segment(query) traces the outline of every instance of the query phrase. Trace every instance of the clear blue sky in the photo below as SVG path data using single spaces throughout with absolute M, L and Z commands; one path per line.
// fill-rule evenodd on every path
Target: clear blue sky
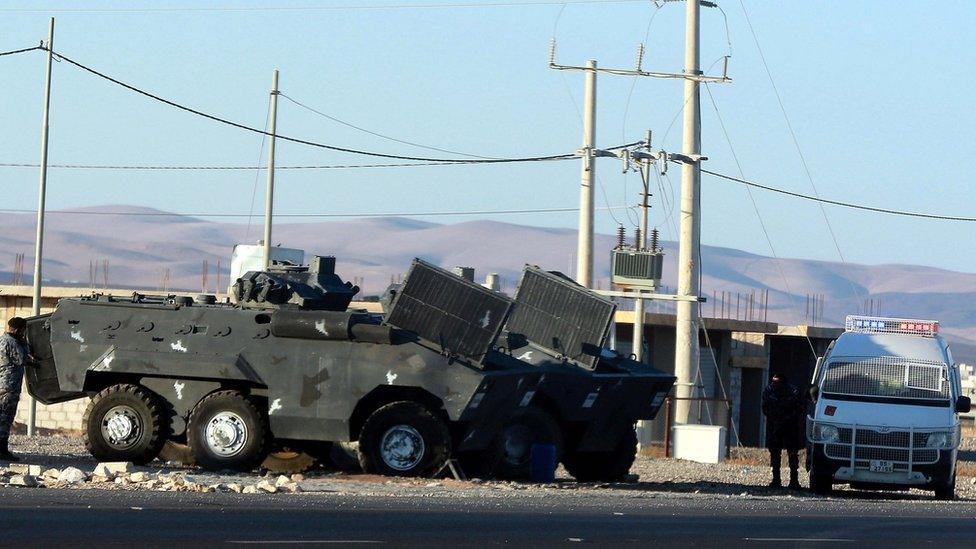
M 654 10 L 650 2 L 403 9 L 353 9 L 349 6 L 439 4 L 432 0 L 345 0 L 325 2 L 221 2 L 226 6 L 347 6 L 342 9 L 128 11 L 134 7 L 193 7 L 195 2 L 89 2 L 74 12 L 75 3 L 3 3 L 0 51 L 33 45 L 46 35 L 48 17 L 57 17 L 56 50 L 118 78 L 190 106 L 263 128 L 272 70 L 281 70 L 281 91 L 333 116 L 394 137 L 487 156 L 515 156 L 571 152 L 580 144 L 582 75 L 547 69 L 547 45 L 555 29 L 560 63 L 581 64 L 594 57 L 604 66 L 631 67 Z M 976 4 L 964 1 L 930 2 L 832 1 L 744 2 L 821 195 L 884 207 L 966 215 L 976 215 L 976 197 L 970 190 L 976 149 L 972 67 L 976 64 Z M 217 125 L 132 94 L 62 63 L 55 64 L 50 161 L 54 163 L 253 165 L 260 159 L 261 136 Z M 440 167 L 347 171 L 279 171 L 275 210 L 284 213 L 354 213 L 571 207 L 577 203 L 579 164 L 574 161 L 549 164 Z M 721 0 L 732 40 L 731 84 L 711 87 L 747 178 L 807 194 L 811 192 L 738 0 Z M 125 203 L 183 212 L 246 213 L 251 209 L 254 172 L 117 172 L 53 169 L 49 181 L 49 208 Z M 966 271 L 976 271 L 970 252 L 975 225 L 898 218 L 826 207 L 846 260 L 869 263 L 919 263 Z M 597 143 L 607 146 L 640 139 L 647 128 L 654 130 L 656 146 L 676 151 L 680 145 L 680 118 L 665 136 L 683 101 L 680 82 L 644 79 L 637 82 L 628 106 L 632 79 L 600 75 Z M 43 53 L 1 58 L 0 162 L 37 162 L 43 90 Z M 833 260 L 839 257 L 816 204 L 754 191 L 778 255 Z M 703 185 L 703 243 L 770 253 L 744 188 L 706 176 Z M 280 102 L 278 133 L 390 153 L 444 156 L 369 136 Z M 650 29 L 644 68 L 679 72 L 683 53 L 683 4 L 661 8 Z M 703 93 L 703 148 L 709 170 L 737 173 L 707 94 Z M 636 203 L 637 178 L 621 176 L 618 162 L 601 160 L 598 206 Z M 37 170 L 0 168 L 4 208 L 35 207 Z M 371 162 L 369 158 L 332 153 L 279 141 L 278 165 Z M 728 51 L 722 15 L 714 9 L 703 9 L 702 61 L 706 67 Z M 495 216 L 499 220 L 558 227 L 574 227 L 576 213 Z M 670 239 L 674 233 L 657 190 L 653 220 Z M 612 233 L 617 222 L 606 211 L 598 211 L 597 230 Z M 667 195 L 676 200 L 679 172 L 673 169 Z M 254 209 L 262 211 L 263 175 Z

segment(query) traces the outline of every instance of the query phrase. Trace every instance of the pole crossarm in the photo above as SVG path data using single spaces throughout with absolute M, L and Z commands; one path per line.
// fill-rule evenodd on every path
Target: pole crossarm
M 707 298 L 702 296 L 693 296 L 666 294 L 656 293 L 652 291 L 632 290 L 590 290 L 597 294 L 608 297 L 633 298 L 667 301 L 682 301 L 703 303 L 707 301 Z
M 638 76 L 665 79 L 682 79 L 695 81 L 701 83 L 731 83 L 732 79 L 725 74 L 718 76 L 705 75 L 700 73 L 696 74 L 682 73 L 674 73 L 654 71 L 649 71 L 638 69 L 623 69 L 600 67 L 595 69 L 591 69 L 581 66 L 563 65 L 550 62 L 549 69 L 571 71 L 594 71 L 600 73 L 604 73 L 621 76 Z

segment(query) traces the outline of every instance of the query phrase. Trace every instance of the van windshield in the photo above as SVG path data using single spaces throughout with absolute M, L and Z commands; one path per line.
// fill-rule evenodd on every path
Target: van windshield
M 821 392 L 852 397 L 937 401 L 947 401 L 950 397 L 950 385 L 947 365 L 941 362 L 897 357 L 839 357 L 828 364 L 821 383 Z

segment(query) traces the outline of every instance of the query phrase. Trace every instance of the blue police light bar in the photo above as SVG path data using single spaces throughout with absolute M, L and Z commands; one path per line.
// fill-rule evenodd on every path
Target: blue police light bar
M 849 315 L 846 319 L 845 328 L 847 332 L 901 334 L 933 337 L 937 335 L 939 330 L 939 321 L 933 320 L 906 319 L 862 316 L 856 315 Z

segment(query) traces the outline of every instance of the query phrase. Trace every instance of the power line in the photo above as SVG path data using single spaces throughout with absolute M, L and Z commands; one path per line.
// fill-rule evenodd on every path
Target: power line
M 704 169 L 701 172 L 717 177 L 772 192 L 816 202 L 854 209 L 879 213 L 909 217 L 949 221 L 976 222 L 976 217 L 957 216 L 890 209 L 834 200 L 799 193 L 765 185 L 752 181 Z
M 293 213 L 273 214 L 277 218 L 376 218 L 399 217 L 434 217 L 480 215 L 522 214 L 575 212 L 579 211 L 579 207 L 567 207 L 565 208 L 548 208 L 493 210 L 445 211 L 411 212 L 357 213 L 340 214 L 336 213 Z M 248 218 L 253 214 L 207 213 L 181 213 L 136 211 L 138 212 L 114 211 L 57 210 L 45 212 L 48 214 L 61 215 L 129 216 L 134 217 L 187 217 L 210 218 Z M 34 214 L 37 210 L 29 209 L 0 209 L 0 213 L 13 213 Z M 623 209 L 629 206 L 623 205 L 610 207 L 599 207 L 600 210 Z
M 4 52 L 0 52 L 0 57 L 5 56 L 18 54 L 36 50 L 45 49 L 41 46 L 37 46 L 33 47 L 14 50 Z
M 262 159 L 264 156 L 265 145 L 267 140 L 267 135 L 262 135 L 258 159 L 258 166 L 255 170 L 255 175 L 252 188 L 252 193 L 246 227 L 244 241 L 247 243 L 254 215 L 254 206 L 256 201 L 259 179 L 263 170 L 260 168 Z M 264 130 L 266 131 L 271 119 L 271 108 L 270 101 L 266 113 Z
M 543 1 L 475 2 L 426 3 L 422 4 L 377 4 L 373 5 L 353 4 L 326 6 L 240 6 L 131 8 L 48 8 L 44 9 L 24 8 L 0 8 L 0 12 L 43 13 L 59 12 L 78 13 L 109 13 L 196 12 L 234 12 L 297 11 L 373 11 L 421 9 L 425 10 L 469 8 L 493 8 L 547 6 L 567 4 L 621 4 L 646 2 L 646 0 L 541 0 Z
M 453 159 L 420 157 L 390 154 L 347 148 L 283 135 L 275 134 L 275 138 L 295 143 L 339 152 L 383 158 L 424 162 L 434 162 L 464 164 L 489 163 L 514 163 L 543 161 L 566 160 L 575 158 L 575 154 L 562 154 L 532 157 L 488 159 Z M 53 54 L 60 59 L 81 69 L 124 88 L 154 100 L 195 115 L 217 122 L 251 132 L 271 136 L 268 132 L 257 128 L 233 121 L 186 106 L 164 98 L 121 81 L 56 52 Z M 622 148 L 633 144 L 617 147 Z
M 759 56 L 772 89 L 776 98 L 791 138 L 796 150 L 806 177 L 816 197 L 820 199 L 820 193 L 815 182 L 780 93 L 776 84 L 755 30 L 743 0 L 738 0 L 758 52 Z M 829 234 L 842 264 L 849 270 L 847 262 L 825 208 L 823 207 L 824 202 L 819 202 L 819 207 Z M 861 293 L 854 284 L 853 277 L 849 280 L 852 292 L 856 298 L 860 299 Z
M 786 295 L 790 302 L 791 307 L 799 319 L 798 307 L 788 278 L 782 265 L 782 261 L 777 253 L 773 243 L 764 218 L 761 214 L 756 200 L 750 187 L 746 186 L 746 191 L 755 211 L 759 224 L 767 243 L 786 290 Z M 718 108 L 717 104 L 708 84 L 706 83 L 705 88 L 715 112 L 718 121 L 729 148 L 732 157 L 737 167 L 740 178 L 744 179 L 744 170 L 734 147 L 729 133 Z M 804 333 L 805 338 L 815 360 L 817 356 L 816 349 L 808 333 Z
M 157 170 L 180 171 L 202 170 L 223 171 L 237 171 L 266 170 L 267 166 L 259 165 L 246 166 L 242 165 L 207 166 L 203 165 L 106 165 L 84 164 L 48 164 L 48 168 L 71 169 L 147 171 Z M 448 161 L 446 162 L 424 162 L 402 163 L 315 165 L 305 165 L 275 166 L 275 170 L 303 170 L 389 168 L 457 165 L 457 162 Z M 11 163 L 0 163 L 0 167 L 17 168 L 38 168 L 40 164 L 32 163 Z
M 395 142 L 429 150 L 473 158 L 484 159 L 490 159 L 490 157 L 481 156 L 422 144 L 389 136 L 355 125 L 311 107 L 293 98 L 282 92 L 278 92 L 279 96 L 304 109 L 332 121 L 364 133 Z

